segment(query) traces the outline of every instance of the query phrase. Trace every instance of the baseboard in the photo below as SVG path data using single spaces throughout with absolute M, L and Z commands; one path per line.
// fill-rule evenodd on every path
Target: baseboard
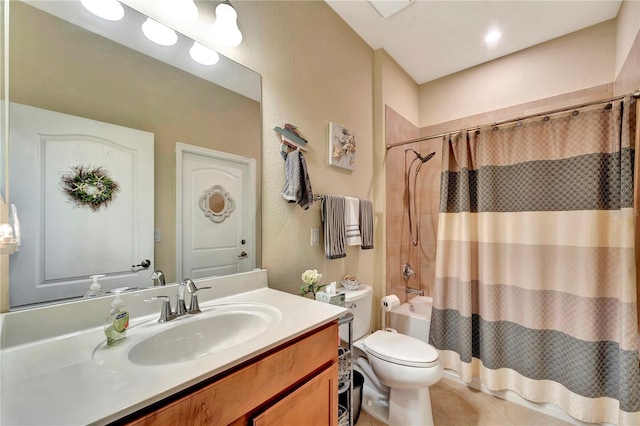
M 443 378 L 465 385 L 477 390 L 508 401 L 519 405 L 529 409 L 555 418 L 570 424 L 578 426 L 593 426 L 593 423 L 582 422 L 570 416 L 557 406 L 552 404 L 542 403 L 536 403 L 528 400 L 511 391 L 494 391 L 480 384 L 476 377 L 471 383 L 463 382 L 455 371 L 451 370 L 444 370 Z

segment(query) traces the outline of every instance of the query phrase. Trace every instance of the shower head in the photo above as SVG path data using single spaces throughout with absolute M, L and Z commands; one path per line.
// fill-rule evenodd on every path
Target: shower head
M 414 153 L 417 157 L 417 158 L 421 160 L 422 163 L 425 163 L 435 156 L 435 152 L 433 152 L 425 156 L 423 156 L 418 152 L 413 149 L 409 148 L 407 148 L 406 147 L 405 152 L 410 151 Z

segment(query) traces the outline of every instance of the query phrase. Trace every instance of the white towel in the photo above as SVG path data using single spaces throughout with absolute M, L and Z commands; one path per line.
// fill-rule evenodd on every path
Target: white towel
M 346 245 L 350 246 L 357 245 L 361 245 L 362 242 L 361 237 L 359 217 L 359 198 L 345 197 L 345 231 Z

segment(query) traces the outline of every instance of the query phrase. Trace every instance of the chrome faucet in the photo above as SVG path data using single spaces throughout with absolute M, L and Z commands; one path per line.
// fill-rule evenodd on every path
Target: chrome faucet
M 417 294 L 421 296 L 424 296 L 424 290 L 418 288 L 406 287 L 405 290 L 406 293 L 413 294 Z
M 402 270 L 403 276 L 403 278 L 406 282 L 413 274 L 414 280 L 416 276 L 416 275 L 415 271 L 411 269 L 411 267 L 409 263 L 408 262 L 403 265 L 403 272 Z
M 176 299 L 176 307 L 172 310 L 169 296 L 162 295 L 146 298 L 144 302 L 151 302 L 157 300 L 163 301 L 159 319 L 158 322 L 167 322 L 188 314 L 196 314 L 201 313 L 198 302 L 197 296 L 197 292 L 203 290 L 209 289 L 212 287 L 207 287 L 197 288 L 195 284 L 192 280 L 188 278 L 179 283 Z M 191 295 L 191 299 L 188 308 L 185 303 L 185 290 Z
M 184 296 L 185 296 L 185 290 L 187 286 L 186 280 L 178 284 L 178 290 L 176 300 L 176 305 L 173 314 L 177 317 L 181 316 L 186 314 L 187 312 Z
M 187 314 L 196 314 L 201 313 L 199 306 L 197 295 L 197 292 L 203 290 L 209 289 L 212 287 L 207 287 L 197 288 L 195 284 L 192 280 L 187 278 L 182 282 L 186 287 L 186 289 L 191 296 L 190 304 L 187 310 Z
M 164 274 L 161 270 L 157 270 L 152 273 L 150 277 L 153 282 L 154 287 L 155 286 L 165 286 L 165 278 Z
M 171 321 L 177 317 L 172 311 L 170 301 L 170 296 L 162 296 L 158 296 L 150 297 L 143 300 L 146 302 L 151 302 L 157 300 L 162 300 L 163 302 L 161 310 L 160 317 L 158 320 L 159 323 Z

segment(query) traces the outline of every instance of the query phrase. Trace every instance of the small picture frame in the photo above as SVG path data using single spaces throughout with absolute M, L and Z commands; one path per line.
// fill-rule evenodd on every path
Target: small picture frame
M 329 165 L 353 171 L 355 170 L 356 148 L 356 140 L 355 135 L 342 125 L 331 122 L 329 124 Z

